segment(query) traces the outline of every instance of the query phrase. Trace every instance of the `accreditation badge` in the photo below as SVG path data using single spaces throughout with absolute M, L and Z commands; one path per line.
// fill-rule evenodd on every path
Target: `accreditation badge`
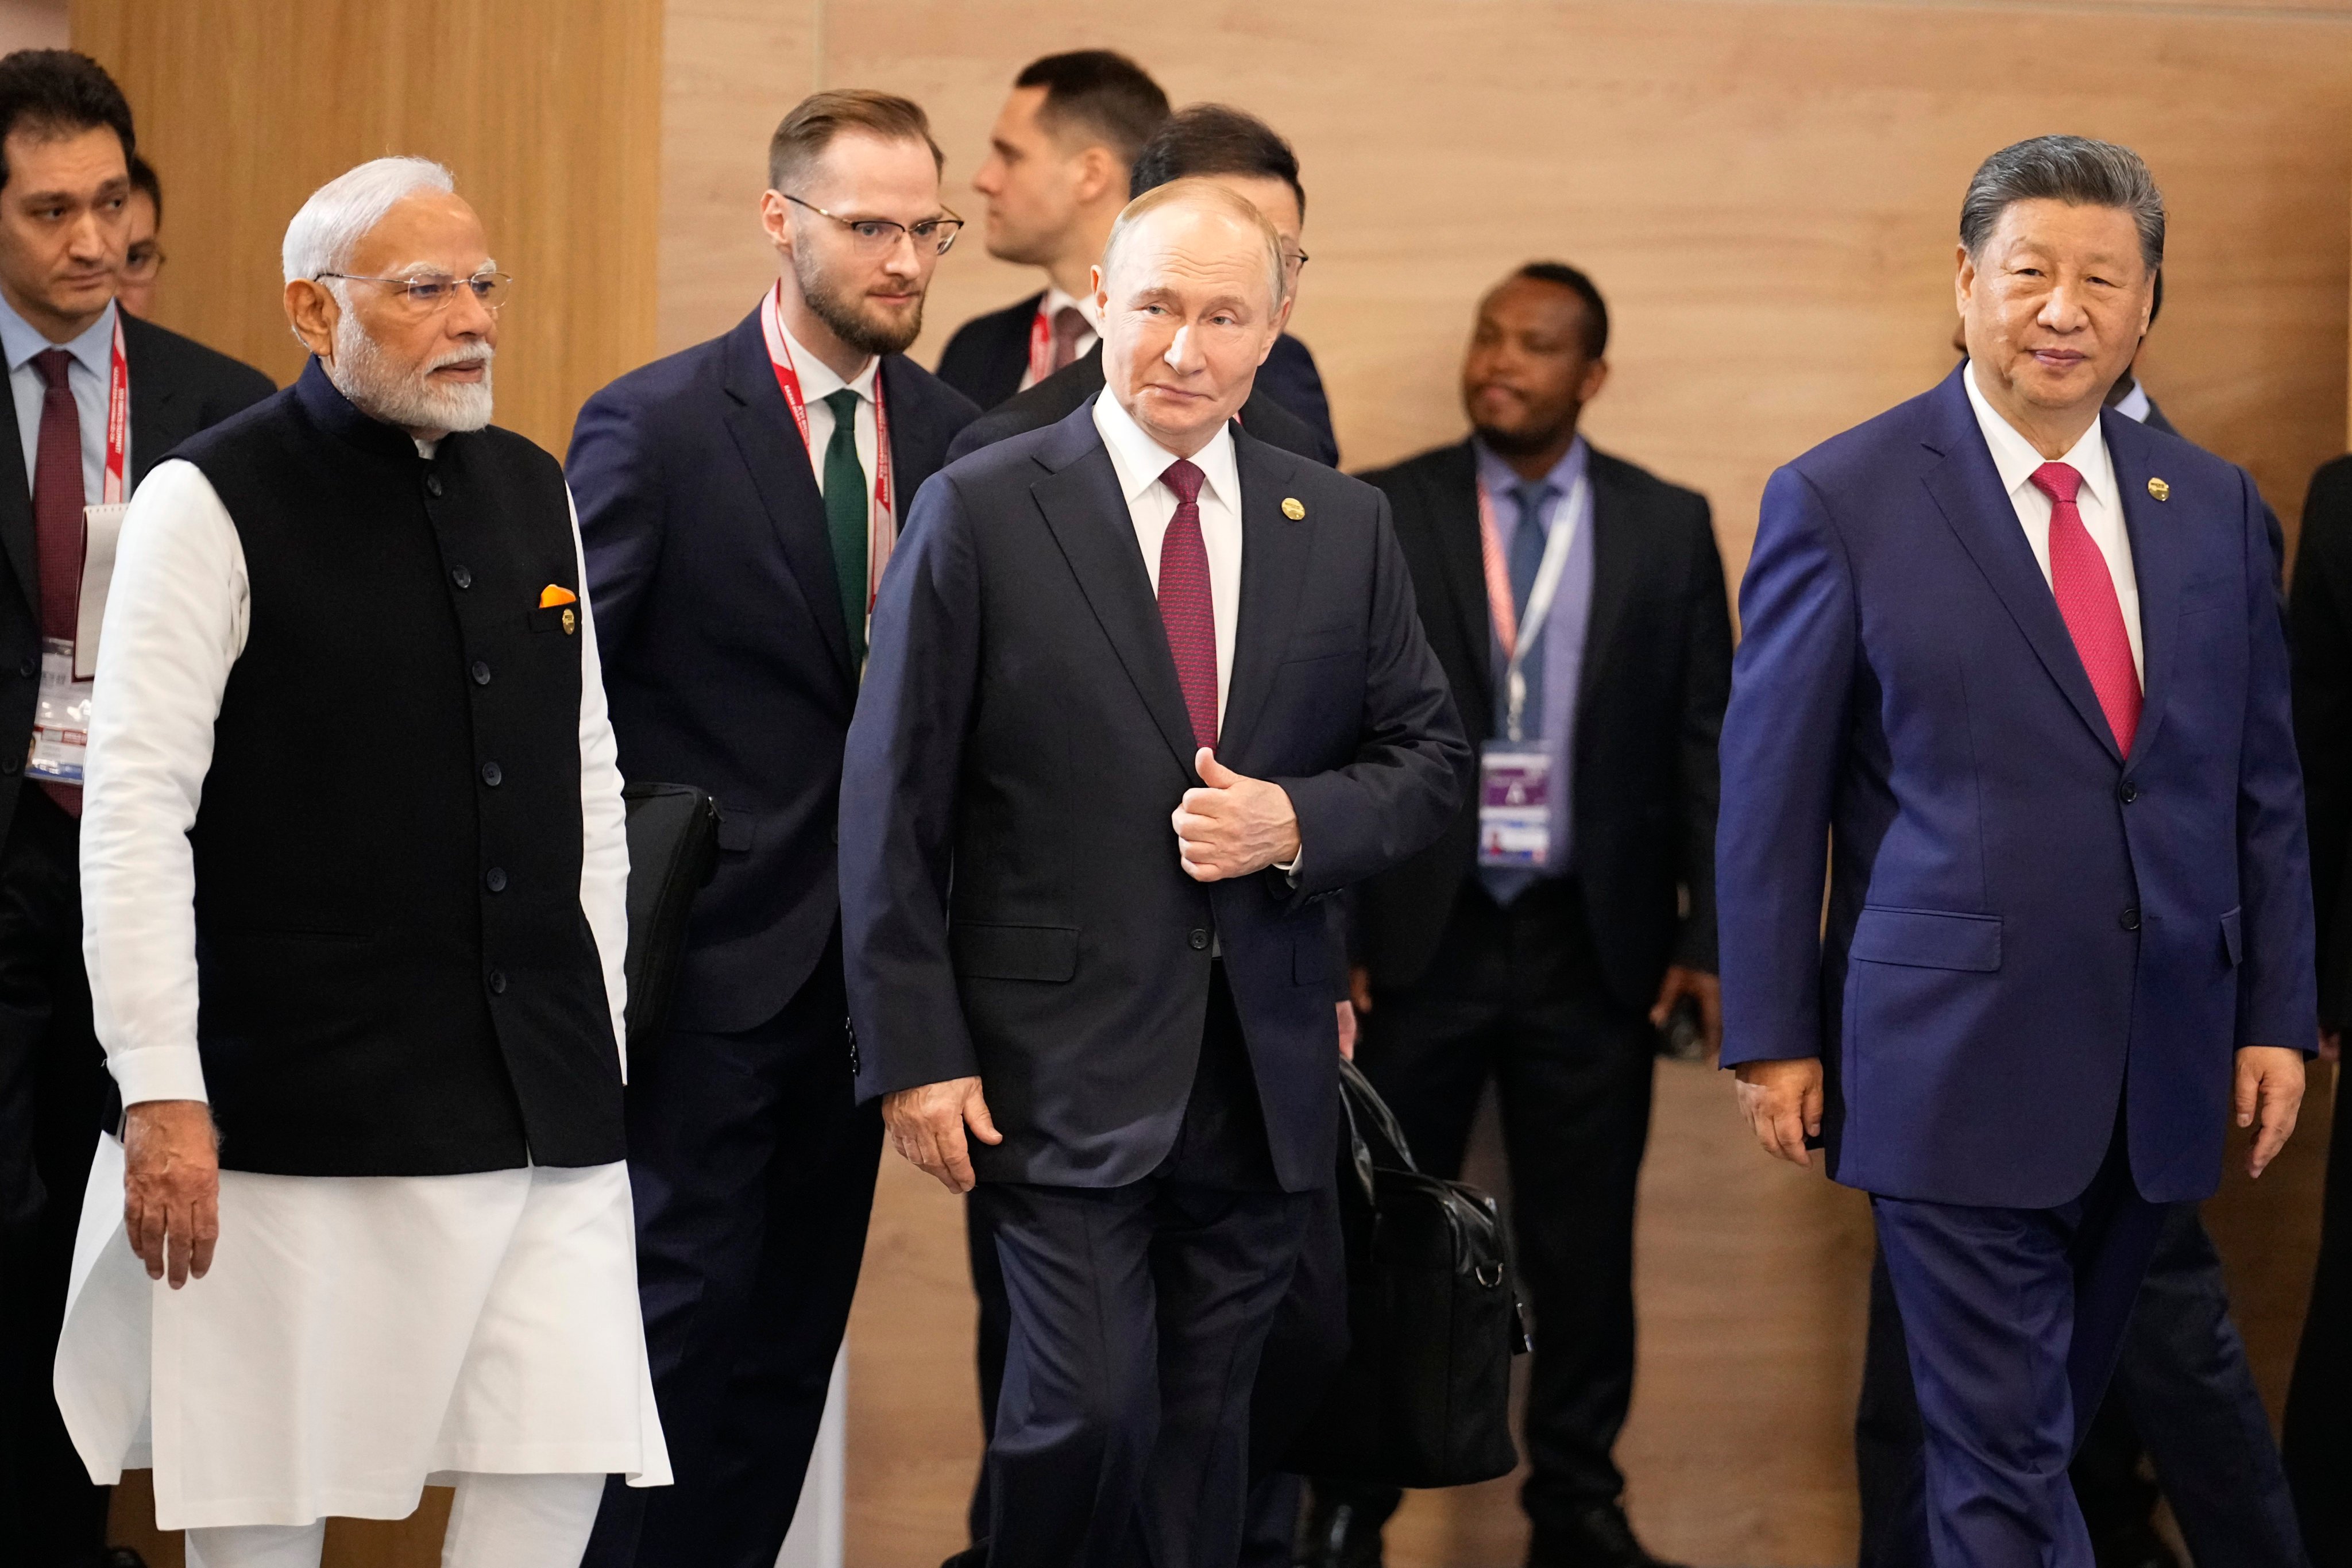
M 1478 864 L 1483 867 L 1534 868 L 1546 865 L 1550 837 L 1549 778 L 1552 760 L 1542 747 L 1521 742 L 1492 742 L 1482 750 L 1479 818 Z
M 60 638 L 45 638 L 34 730 L 26 771 L 37 778 L 79 785 L 82 783 L 94 681 L 74 679 L 74 642 Z

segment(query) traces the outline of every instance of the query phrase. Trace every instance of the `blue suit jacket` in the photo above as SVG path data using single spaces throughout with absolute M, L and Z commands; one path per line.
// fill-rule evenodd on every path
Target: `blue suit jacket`
M 849 994 L 864 1097 L 977 1073 L 1005 1142 L 971 1150 L 982 1180 L 1107 1188 L 1141 1180 L 1163 1162 L 1181 1124 L 1202 1043 L 1213 946 L 1219 946 L 1258 1086 L 1275 1169 L 1286 1191 L 1310 1190 L 1330 1181 L 1339 1109 L 1335 1003 L 1346 994 L 1343 948 L 1332 893 L 1412 856 L 1448 825 L 1469 758 L 1442 668 L 1425 640 L 1382 492 L 1236 430 L 1244 544 L 1238 621 L 1218 754 L 1233 769 L 1286 789 L 1304 845 L 1296 884 L 1277 870 L 1203 885 L 1181 872 L 1170 816 L 1196 778 L 1192 731 L 1141 550 L 1088 401 L 1056 425 L 1003 441 L 950 465 L 919 493 L 876 608 L 869 668 L 848 743 L 842 795 L 841 882 Z
M 2199 1199 L 2217 1186 L 2237 1046 L 2311 1047 L 2315 1037 L 2312 910 L 2275 559 L 2253 481 L 2238 467 L 2109 411 L 2100 416 L 2120 488 L 2140 595 L 2147 697 L 2131 755 L 2120 755 L 1955 373 L 1934 390 L 1808 453 L 1770 478 L 1741 599 L 1744 630 L 1723 737 L 1717 899 L 1727 1029 L 1723 1063 L 1820 1056 L 1829 1070 L 1824 1136 L 1834 1178 L 1882 1194 L 1956 1204 L 2042 1208 L 2071 1201 L 2095 1173 L 2123 1109 L 2137 1188 L 2152 1202 Z M 1822 918 L 1824 845 L 1831 850 L 1826 931 Z
M 719 869 L 695 904 L 672 1023 L 722 1033 L 756 1026 L 782 1010 L 822 957 L 837 919 L 835 830 L 842 746 L 858 690 L 820 490 L 768 358 L 756 310 L 728 333 L 631 372 L 595 394 L 580 413 L 566 465 L 583 537 L 589 586 L 624 776 L 695 784 L 712 793 L 721 807 Z M 969 401 L 899 354 L 880 367 L 899 507 L 943 463 L 948 439 L 977 413 Z

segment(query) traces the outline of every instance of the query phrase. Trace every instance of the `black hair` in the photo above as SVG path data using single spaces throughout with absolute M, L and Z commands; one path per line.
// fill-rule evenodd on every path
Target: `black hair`
M 133 153 L 130 157 L 129 171 L 131 183 L 134 191 L 146 194 L 154 208 L 157 227 L 161 226 L 163 212 L 163 200 L 159 174 L 142 155 Z
M 1554 284 L 1567 289 L 1578 295 L 1584 304 L 1585 349 L 1589 359 L 1598 360 L 1604 356 L 1609 334 L 1608 310 L 1600 290 L 1585 271 L 1558 261 L 1535 261 L 1523 265 L 1514 276 Z
M 1057 135 L 1073 127 L 1094 135 L 1130 169 L 1144 145 L 1170 116 L 1170 103 L 1164 91 L 1138 64 L 1115 51 L 1091 48 L 1044 57 L 1029 64 L 1015 79 L 1015 89 L 1044 88 L 1045 96 L 1037 114 L 1041 126 Z
M 2053 200 L 2071 205 L 2105 206 L 2124 211 L 2135 223 L 2144 266 L 2153 273 L 2162 266 L 2168 217 L 2162 195 L 2146 163 L 2133 150 L 2110 142 L 2073 135 L 2046 135 L 2010 145 L 1989 156 L 1973 175 L 1964 198 L 1959 222 L 1959 238 L 1970 258 L 1978 258 L 2008 205 L 2023 200 Z
M 1179 178 L 1223 174 L 1277 178 L 1287 184 L 1297 198 L 1303 221 L 1306 201 L 1297 157 L 1289 143 L 1260 120 L 1237 109 L 1217 104 L 1197 104 L 1174 112 L 1150 139 L 1135 161 L 1130 176 L 1129 199 Z
M 9 178 L 5 149 L 6 137 L 23 129 L 39 135 L 68 135 L 104 126 L 116 132 L 127 163 L 135 156 L 135 141 L 131 107 L 112 78 L 91 58 L 72 50 L 26 49 L 0 57 L 0 188 Z

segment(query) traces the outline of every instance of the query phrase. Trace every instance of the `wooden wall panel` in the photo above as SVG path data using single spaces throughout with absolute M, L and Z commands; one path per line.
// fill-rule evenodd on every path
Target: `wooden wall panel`
M 484 218 L 497 260 L 519 279 L 501 324 L 498 419 L 561 454 L 578 405 L 603 382 L 649 356 L 653 347 L 663 11 L 659 0 L 425 0 L 390 5 L 349 0 L 76 0 L 73 38 L 120 79 L 137 113 L 142 144 L 167 186 L 166 266 L 156 310 L 160 321 L 259 365 L 283 384 L 299 370 L 303 355 L 283 321 L 278 250 L 286 224 L 312 189 L 359 161 L 390 153 L 416 153 L 444 161 Z

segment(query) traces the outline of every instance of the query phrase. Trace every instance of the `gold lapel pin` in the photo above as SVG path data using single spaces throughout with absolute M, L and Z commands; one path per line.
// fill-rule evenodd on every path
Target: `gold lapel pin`
M 1281 503 L 1281 510 L 1285 516 L 1293 521 L 1304 520 L 1306 514 L 1306 507 L 1297 498 L 1285 498 Z
M 574 634 L 577 626 L 576 613 L 573 608 L 567 606 L 562 609 L 561 619 L 563 632 L 568 636 Z
M 2147 484 L 2147 492 L 2156 501 L 2162 502 L 2168 500 L 2170 491 L 2168 482 L 2160 478 L 2151 478 Z

